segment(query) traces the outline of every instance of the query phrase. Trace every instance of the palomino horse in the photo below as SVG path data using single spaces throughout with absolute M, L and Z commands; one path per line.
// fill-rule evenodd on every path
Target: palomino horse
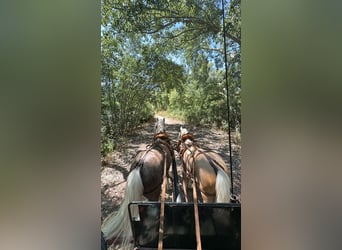
M 111 214 L 105 219 L 101 227 L 104 238 L 107 242 L 115 241 L 120 239 L 122 246 L 128 246 L 132 238 L 128 209 L 128 204 L 133 201 L 140 201 L 145 200 L 154 201 L 158 201 L 161 191 L 161 185 L 163 181 L 163 173 L 165 161 L 166 161 L 167 171 L 169 170 L 174 153 L 168 135 L 165 131 L 165 119 L 158 118 L 155 125 L 154 139 L 152 144 L 148 146 L 145 150 L 138 152 L 131 167 L 127 180 L 124 198 L 118 211 Z M 132 213 L 132 217 L 138 218 L 139 216 L 137 208 L 133 206 Z
M 187 179 L 186 176 L 192 177 L 196 182 L 197 189 L 200 191 L 200 197 L 204 203 L 211 202 L 230 202 L 231 196 L 231 180 L 230 178 L 231 174 L 229 169 L 220 155 L 212 151 L 201 149 L 195 144 L 193 136 L 186 129 L 181 127 L 180 130 L 179 139 L 177 147 L 183 166 L 183 186 L 185 197 L 187 197 L 187 193 L 186 189 L 187 187 L 185 179 Z

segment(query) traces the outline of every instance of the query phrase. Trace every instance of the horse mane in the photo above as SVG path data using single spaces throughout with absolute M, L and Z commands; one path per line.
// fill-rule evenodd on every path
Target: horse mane
M 189 140 L 194 141 L 194 138 L 192 134 L 190 133 L 185 133 L 187 134 L 183 134 L 181 137 L 181 140 L 184 141 Z
M 189 147 L 193 146 L 193 140 L 189 139 L 186 139 L 184 143 Z
M 166 132 L 161 132 L 163 133 L 159 133 L 154 136 L 154 141 L 152 145 L 152 146 L 156 144 L 154 143 L 162 144 L 167 147 L 170 152 L 172 157 L 174 157 L 174 154 L 172 145 L 171 140 Z
M 188 133 L 186 133 L 182 135 L 180 140 L 178 142 L 176 147 L 178 152 L 180 151 L 180 146 L 183 142 L 187 147 L 190 147 L 194 145 L 194 141 L 195 141 L 193 136 L 192 134 L 187 132 Z
M 167 133 L 165 132 L 161 132 L 163 133 L 159 133 L 154 136 L 155 141 L 157 139 L 159 139 L 165 140 L 169 139 L 169 137 Z

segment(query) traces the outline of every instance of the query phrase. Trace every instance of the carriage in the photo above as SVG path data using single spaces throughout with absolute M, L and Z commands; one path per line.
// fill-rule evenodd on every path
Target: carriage
M 163 239 L 163 249 L 199 249 L 222 250 L 232 249 L 233 250 L 241 250 L 241 237 L 240 233 L 241 229 L 240 223 L 241 219 L 241 209 L 240 204 L 234 203 L 202 203 L 198 204 L 200 231 L 200 236 L 201 240 L 200 245 L 197 241 L 194 216 L 194 207 L 193 203 L 188 203 L 166 202 L 165 205 Z M 135 248 L 143 250 L 148 249 L 160 249 L 159 244 L 160 214 L 161 202 L 135 202 L 130 204 L 139 206 L 140 217 L 139 221 L 131 217 L 132 228 Z
M 106 240 L 119 240 L 124 249 L 198 249 L 218 250 L 229 249 L 241 249 L 241 208 L 239 200 L 231 194 L 231 173 L 220 156 L 214 152 L 199 148 L 194 142 L 193 136 L 184 128 L 180 127 L 179 139 L 176 147 L 172 146 L 171 141 L 165 131 L 165 119 L 157 119 L 153 143 L 144 151 L 138 153 L 133 163 L 128 177 L 124 200 L 121 205 L 119 211 L 108 216 L 103 223 L 101 230 L 102 242 L 101 249 L 106 249 Z M 174 152 L 175 147 L 182 161 L 182 192 L 180 192 Z M 168 179 L 173 183 L 172 201 L 166 201 L 165 196 Z M 187 192 L 189 184 L 192 184 L 192 195 Z M 172 175 L 169 174 L 169 167 L 172 167 Z

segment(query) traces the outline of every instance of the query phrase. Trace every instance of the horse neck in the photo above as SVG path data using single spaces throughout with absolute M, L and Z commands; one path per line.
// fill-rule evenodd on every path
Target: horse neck
M 168 134 L 165 132 L 157 132 L 159 133 L 155 133 L 154 136 L 154 140 L 159 139 L 165 140 L 169 141 L 170 140 Z
M 182 155 L 183 159 L 189 157 L 190 155 L 194 155 L 195 153 L 198 149 L 199 148 L 195 145 L 188 146 L 184 144 L 184 147 Z
M 171 156 L 173 155 L 173 151 L 172 147 L 171 142 L 166 133 L 165 132 L 163 136 L 163 134 L 160 136 L 155 136 L 154 141 L 153 143 L 154 147 L 158 147 L 167 148 L 167 149 L 171 155 Z M 165 151 L 164 148 L 163 151 Z

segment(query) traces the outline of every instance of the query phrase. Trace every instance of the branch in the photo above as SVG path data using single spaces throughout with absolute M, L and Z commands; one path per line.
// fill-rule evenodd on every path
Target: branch
M 151 12 L 158 12 L 154 14 L 156 19 L 166 19 L 171 21 L 157 27 L 152 27 L 151 29 L 147 29 L 142 26 L 140 27 L 136 25 L 139 31 L 143 34 L 152 34 L 157 33 L 166 28 L 170 27 L 178 22 L 182 22 L 186 24 L 189 23 L 196 23 L 200 26 L 204 27 L 202 30 L 199 26 L 198 30 L 202 31 L 210 30 L 217 34 L 219 28 L 215 26 L 213 21 L 210 16 L 206 15 L 207 19 L 202 19 L 198 17 L 194 16 L 188 16 L 180 11 L 154 7 L 144 6 L 145 10 L 137 13 L 133 16 L 129 15 L 132 19 L 141 14 Z M 238 37 L 236 37 L 227 32 L 226 35 L 227 38 L 240 45 L 241 45 L 241 39 Z M 118 5 L 114 5 L 113 8 L 123 13 L 127 11 L 128 6 L 124 7 Z M 189 31 L 197 30 L 196 29 L 187 29 L 171 37 L 177 37 Z M 203 11 L 205 10 L 195 3 L 195 7 Z
M 183 41 L 185 42 L 189 42 L 194 40 L 201 36 L 201 33 L 198 33 L 198 34 L 191 38 L 189 39 Z
M 179 34 L 171 35 L 170 38 L 173 39 L 180 36 L 181 35 L 185 33 L 193 31 L 198 30 L 197 28 L 191 28 L 193 29 L 188 28 L 190 29 L 185 29 L 185 30 L 178 33 Z
M 219 49 L 207 47 L 200 47 L 199 49 L 205 50 L 218 52 L 219 53 L 224 54 L 224 51 Z
M 146 31 L 143 30 L 143 28 L 138 28 L 141 33 L 144 34 L 153 34 L 158 32 L 166 28 L 167 27 L 172 25 L 178 22 L 179 21 L 173 20 L 175 21 L 172 21 L 163 25 L 162 25 L 155 29 L 151 29 Z
M 226 36 L 227 38 L 232 40 L 233 41 L 237 43 L 241 46 L 241 39 L 233 36 L 229 33 L 227 31 Z

